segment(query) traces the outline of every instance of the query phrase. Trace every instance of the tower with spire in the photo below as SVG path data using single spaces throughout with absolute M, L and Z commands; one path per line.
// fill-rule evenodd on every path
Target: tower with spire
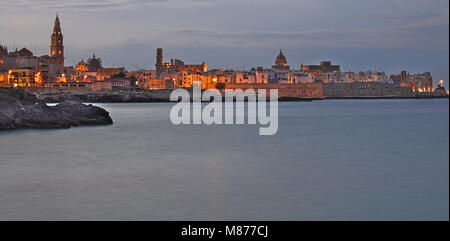
M 64 66 L 64 53 L 63 36 L 61 30 L 59 18 L 58 14 L 57 13 L 54 23 L 53 32 L 51 36 L 50 56 L 52 57 L 54 63 L 57 64 Z

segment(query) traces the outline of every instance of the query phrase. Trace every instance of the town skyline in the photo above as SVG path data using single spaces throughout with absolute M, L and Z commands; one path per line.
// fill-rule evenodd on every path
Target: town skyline
M 5 8 L 0 20 L 5 23 L 0 30 L 9 34 L 2 35 L 0 42 L 13 50 L 15 44 L 16 48 L 26 47 L 38 55 L 48 53 L 48 36 L 52 32 L 48 27 L 56 12 L 60 13 L 66 49 L 66 65 L 76 65 L 82 58 L 86 58 L 95 54 L 103 59 L 105 66 L 124 66 L 128 69 L 153 69 L 155 49 L 162 46 L 167 56 L 179 57 L 189 63 L 206 62 L 209 67 L 244 69 L 260 66 L 270 66 L 278 50 L 282 48 L 290 65 L 297 69 L 301 63 L 308 64 L 316 63 L 322 60 L 328 60 L 341 65 L 345 71 L 374 70 L 391 73 L 406 69 L 413 73 L 428 71 L 432 72 L 436 84 L 441 78 L 448 82 L 448 1 L 383 1 L 383 8 L 372 2 L 367 8 L 354 1 L 347 2 L 353 9 L 332 11 L 333 2 L 320 0 L 318 4 L 311 1 L 281 1 L 270 10 L 268 1 L 248 1 L 240 2 L 241 10 L 236 10 L 241 17 L 239 21 L 221 14 L 209 21 L 211 14 L 220 10 L 230 9 L 237 4 L 234 0 L 227 3 L 220 1 L 162 1 L 158 3 L 141 3 L 134 1 L 96 1 L 98 6 L 82 1 L 76 4 L 58 4 L 47 1 L 35 4 L 19 1 L 2 3 Z M 207 11 L 201 16 L 195 16 L 187 22 L 170 20 L 168 12 L 187 17 L 201 11 Z M 260 12 L 262 16 L 241 15 L 248 6 Z M 320 17 L 311 13 L 319 13 L 334 16 L 333 21 L 319 21 Z M 18 6 L 29 5 L 20 18 L 9 18 L 18 13 Z M 312 10 L 298 14 L 290 14 L 296 6 Z M 265 16 L 271 16 L 269 20 L 263 21 Z M 349 18 L 347 10 L 352 13 Z
M 64 37 L 58 12 L 53 23 L 53 30 L 50 39 L 50 53 L 38 56 L 25 47 L 19 49 L 14 45 L 14 51 L 9 51 L 7 46 L 0 44 L 0 86 L 6 87 L 63 88 L 80 88 L 97 91 L 119 89 L 130 89 L 168 90 L 176 88 L 191 88 L 195 82 L 201 82 L 203 89 L 215 88 L 222 89 L 228 85 L 239 84 L 257 84 L 261 87 L 267 88 L 272 84 L 281 84 L 288 89 L 299 87 L 304 88 L 313 83 L 318 83 L 314 88 L 320 92 L 320 87 L 323 83 L 331 87 L 331 92 L 325 91 L 332 95 L 344 93 L 338 90 L 342 88 L 349 89 L 362 88 L 371 92 L 362 95 L 373 95 L 390 96 L 383 88 L 388 87 L 399 95 L 411 96 L 415 93 L 427 93 L 440 95 L 445 89 L 444 80 L 439 81 L 435 90 L 433 90 L 433 77 L 431 72 L 413 73 L 403 70 L 399 73 L 388 74 L 384 71 L 341 71 L 341 66 L 333 64 L 328 60 L 320 61 L 319 65 L 301 64 L 299 69 L 291 68 L 281 48 L 275 60 L 274 65 L 268 68 L 263 66 L 255 67 L 248 70 L 238 70 L 214 68 L 209 70 L 205 61 L 200 64 L 187 64 L 179 58 L 170 58 L 170 61 L 164 61 L 163 48 L 157 48 L 155 68 L 143 69 L 138 68 L 134 71 L 128 72 L 125 65 L 111 68 L 103 66 L 103 60 L 94 55 L 85 62 L 83 57 L 76 66 L 66 65 Z M 293 94 L 297 97 L 305 95 L 304 89 L 301 93 Z M 377 88 L 371 88 L 371 84 L 382 84 Z M 354 95 L 356 94 L 346 90 L 344 95 Z M 361 95 L 362 91 L 358 90 L 356 95 Z M 315 93 L 319 96 L 323 96 L 324 90 L 322 94 Z M 309 98 L 312 93 L 309 89 Z

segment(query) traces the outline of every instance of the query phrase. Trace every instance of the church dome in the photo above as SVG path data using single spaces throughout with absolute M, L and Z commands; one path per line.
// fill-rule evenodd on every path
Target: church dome
M 81 60 L 77 65 L 75 69 L 78 71 L 88 71 L 88 65 L 83 61 L 85 60 Z
M 280 52 L 276 59 L 275 64 L 276 65 L 280 65 L 287 66 L 287 62 L 286 58 L 283 54 L 281 49 L 280 48 Z

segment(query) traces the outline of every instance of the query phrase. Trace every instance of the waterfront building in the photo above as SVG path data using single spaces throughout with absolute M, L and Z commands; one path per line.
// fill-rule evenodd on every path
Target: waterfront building
M 8 79 L 8 72 L 6 71 L 0 71 L 0 87 L 7 87 L 9 86 Z
M 132 85 L 129 78 L 106 78 L 102 80 L 96 80 L 92 85 L 92 90 L 96 91 L 105 90 L 112 91 L 110 90 L 128 88 L 132 87 Z
M 138 71 L 137 71 L 126 73 L 126 76 L 129 77 L 134 77 L 136 80 L 136 84 L 138 87 L 145 88 L 144 86 L 148 85 L 151 79 L 156 79 L 156 70 L 140 70 Z
M 395 85 L 397 85 L 409 87 L 415 92 L 432 92 L 433 90 L 433 81 L 432 76 L 430 72 L 419 73 L 413 74 L 408 73 L 405 69 L 398 74 L 392 74 L 390 77 Z
M 38 85 L 40 80 L 39 74 L 33 69 L 27 68 L 18 68 L 16 69 L 10 69 L 7 76 L 9 85 L 15 87 L 33 87 Z
M 351 72 L 347 72 L 345 73 L 347 78 L 348 78 L 347 82 L 349 83 L 354 82 L 376 82 L 387 83 L 391 81 L 391 78 L 388 76 L 383 72 L 373 71 L 370 70 L 366 71 L 362 71 L 355 73 Z
M 412 87 L 413 91 L 418 92 L 432 92 L 433 90 L 433 83 L 432 76 L 430 72 L 423 72 L 425 73 L 421 73 L 413 74 L 410 81 L 413 85 Z
M 152 79 L 145 83 L 143 87 L 147 89 L 154 90 L 169 89 L 173 89 L 175 81 L 170 77 L 164 77 L 166 78 L 158 79 Z
M 155 66 L 156 68 L 156 74 L 159 78 L 162 74 L 167 73 L 173 73 L 185 71 L 190 71 L 194 72 L 203 73 L 207 72 L 207 66 L 205 62 L 203 62 L 200 64 L 192 64 L 188 65 L 186 64 L 182 61 L 178 59 L 171 59 L 171 61 L 165 63 L 163 60 L 163 51 L 162 47 L 157 49 L 156 62 Z

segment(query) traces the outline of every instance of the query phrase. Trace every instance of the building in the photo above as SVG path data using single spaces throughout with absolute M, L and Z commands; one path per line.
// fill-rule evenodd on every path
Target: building
M 9 85 L 15 87 L 30 87 L 37 86 L 39 81 L 39 75 L 34 69 L 24 68 L 16 69 L 10 69 L 8 72 L 8 77 L 7 75 Z
M 63 36 L 61 31 L 60 22 L 58 14 L 57 13 L 54 23 L 53 32 L 51 36 L 50 56 L 53 64 L 57 64 L 62 66 L 63 68 L 64 66 L 64 53 Z
M 6 46 L 0 45 L 0 72 L 5 72 L 7 70 L 4 65 L 4 58 L 8 56 L 8 50 Z
M 57 13 L 54 23 L 52 34 L 51 36 L 50 55 L 43 55 L 38 58 L 37 67 L 43 81 L 43 83 L 50 82 L 52 83 L 59 82 L 61 78 L 65 73 L 64 58 L 65 60 L 64 53 L 63 37 L 62 33 L 58 14 Z
M 4 55 L 2 59 L 2 63 L 3 69 L 8 70 L 8 69 L 17 68 L 28 68 L 37 70 L 38 68 L 38 59 L 35 55 L 34 57 L 32 52 L 25 48 L 20 49 L 22 50 L 17 50 L 17 49 L 13 52 L 8 53 L 8 55 Z
M 297 84 L 302 84 L 311 83 L 315 82 L 315 77 L 306 72 L 302 71 L 295 70 L 297 71 L 293 71 L 291 77 L 291 82 Z
M 282 50 L 281 48 L 279 54 L 276 58 L 275 65 L 272 66 L 273 69 L 280 70 L 289 70 L 290 68 L 290 66 L 288 66 L 286 57 L 283 55 Z
M 268 74 L 267 72 L 253 71 L 235 71 L 234 74 L 233 83 L 250 84 L 263 84 L 268 83 Z
M 290 83 L 292 82 L 291 75 L 291 71 L 286 69 L 273 69 L 272 67 L 272 69 L 268 71 L 268 83 L 286 83 L 284 84 Z
M 103 80 L 109 78 L 117 77 L 121 77 L 124 78 L 125 76 L 125 68 L 121 68 L 98 68 L 96 76 L 98 77 L 95 79 L 99 80 Z
M 97 80 L 93 83 L 92 88 L 92 90 L 96 91 L 105 90 L 112 91 L 110 90 L 121 89 L 126 89 L 131 87 L 132 86 L 129 78 L 108 78 L 101 80 Z
M 308 72 L 320 72 L 324 73 L 329 72 L 340 71 L 340 65 L 333 65 L 332 66 L 331 61 L 322 61 L 321 60 L 320 65 L 305 65 L 301 64 L 300 70 Z
M 4 56 L 8 55 L 8 50 L 6 46 L 0 45 L 0 58 Z M 0 63 L 0 68 L 1 66 L 1 61 Z
M 185 71 L 189 71 L 203 73 L 207 72 L 207 66 L 205 62 L 202 62 L 202 64 L 192 64 L 188 65 L 186 64 L 182 61 L 178 59 L 173 59 L 169 62 L 164 63 L 163 55 L 163 51 L 162 47 L 157 49 L 156 62 L 155 66 L 156 68 L 156 74 L 159 78 L 162 74 L 167 73 L 173 73 Z
M 29 50 L 24 47 L 25 48 L 20 49 L 22 50 L 17 51 L 17 55 L 20 56 L 26 56 L 33 57 L 33 53 Z
M 392 74 L 390 77 L 395 85 L 397 85 L 409 87 L 415 92 L 432 92 L 433 90 L 433 81 L 432 76 L 430 72 L 419 73 L 413 74 L 408 73 L 405 69 L 398 74 Z
M 144 81 L 146 82 L 141 83 L 141 86 L 139 87 L 152 90 L 173 89 L 174 87 L 174 82 L 172 79 L 168 78 L 164 78 L 162 79 L 151 79 Z
M 412 77 L 413 78 L 409 81 L 414 85 L 412 87 L 413 91 L 418 92 L 433 92 L 433 83 L 432 76 L 430 72 L 426 72 L 422 73 L 413 74 Z
M 76 65 L 75 70 L 78 71 L 83 71 L 87 72 L 89 69 L 88 65 L 85 63 L 83 59 Z
M 145 85 L 151 81 L 149 80 L 156 79 L 156 70 L 138 70 L 140 71 L 130 72 L 125 75 L 128 77 L 134 77 L 136 80 L 136 84 L 138 87 L 145 88 Z
M 4 71 L 0 71 L 0 87 L 7 87 L 9 86 L 8 79 L 8 72 Z

